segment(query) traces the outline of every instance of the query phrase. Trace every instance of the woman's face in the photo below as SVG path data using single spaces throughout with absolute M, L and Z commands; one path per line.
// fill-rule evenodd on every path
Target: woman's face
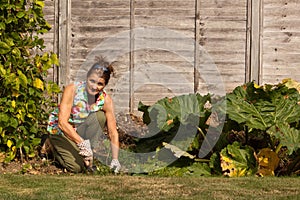
M 103 78 L 99 78 L 97 74 L 96 73 L 92 73 L 87 79 L 87 90 L 88 94 L 93 95 L 95 95 L 104 89 L 105 85 L 105 80 Z

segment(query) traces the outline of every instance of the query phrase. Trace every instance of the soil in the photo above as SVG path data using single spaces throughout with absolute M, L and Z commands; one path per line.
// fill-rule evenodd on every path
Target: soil
M 1 162 L 1 153 L 0 155 L 0 174 L 14 174 L 18 173 L 25 174 L 56 174 L 69 173 L 60 168 L 50 157 L 49 159 L 37 157 L 33 159 L 27 160 L 23 160 L 23 161 L 15 159 L 15 160 L 11 162 L 6 164 L 3 162 Z M 147 134 L 147 126 L 145 125 L 140 117 L 130 114 L 117 114 L 116 117 L 120 143 L 120 148 L 127 148 L 134 145 L 133 141 L 134 137 L 139 137 Z M 3 154 L 2 157 L 3 159 Z

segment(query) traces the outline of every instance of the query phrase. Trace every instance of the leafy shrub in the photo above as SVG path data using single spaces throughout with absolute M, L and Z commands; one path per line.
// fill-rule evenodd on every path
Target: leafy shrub
M 207 159 L 200 159 L 195 158 L 195 154 L 205 140 L 207 130 L 211 116 L 215 114 L 226 117 L 223 129 L 218 141 L 210 155 L 210 166 L 212 174 L 224 174 L 230 176 L 242 176 L 254 174 L 259 170 L 259 175 L 274 175 L 275 166 L 278 167 L 277 174 L 290 174 L 300 168 L 298 163 L 300 159 L 299 148 L 300 150 L 300 120 L 299 116 L 300 110 L 300 84 L 290 79 L 286 79 L 281 83 L 272 85 L 268 84 L 259 87 L 253 81 L 237 87 L 223 98 L 222 98 L 210 109 L 205 109 L 205 102 L 211 102 L 211 95 L 202 96 L 198 94 L 183 95 L 169 99 L 165 98 L 160 100 L 151 106 L 146 106 L 140 103 L 139 110 L 143 112 L 144 122 L 161 134 L 159 139 L 154 137 L 152 143 L 157 145 L 167 143 L 171 143 L 169 148 L 176 158 L 181 158 L 177 161 L 183 160 L 186 165 L 181 165 L 181 167 L 190 167 L 192 162 L 207 162 Z M 278 158 L 280 159 L 281 163 L 275 165 L 269 169 L 270 161 Z M 183 135 L 174 142 L 174 139 L 178 131 L 178 127 L 181 127 Z M 191 127 L 198 127 L 198 134 L 190 135 Z M 263 157 L 261 150 L 268 150 L 272 156 Z M 189 135 L 195 138 L 188 140 L 184 135 Z M 183 156 L 191 160 L 181 159 Z M 166 137 L 173 132 L 172 137 Z M 186 150 L 182 148 L 189 146 Z M 258 159 L 257 154 L 261 156 Z M 162 170 L 166 172 L 167 168 Z
M 55 102 L 54 96 L 59 92 L 58 86 L 54 83 L 46 81 L 47 74 L 47 70 L 55 65 L 58 65 L 58 60 L 56 54 L 52 53 L 43 52 L 44 47 L 44 40 L 38 36 L 46 32 L 51 28 L 44 18 L 43 11 L 44 1 L 40 0 L 27 1 L 23 0 L 11 0 L 9 1 L 1 1 L 0 8 L 0 81 L 1 88 L 0 94 L 0 152 L 5 152 L 5 161 L 8 162 L 16 158 L 33 157 L 36 155 L 35 151 L 40 142 L 40 135 L 46 132 L 45 126 L 48 117 L 47 110 L 48 106 L 52 106 Z
M 206 108 L 206 104 L 209 104 L 211 101 L 211 95 L 209 94 L 202 96 L 199 94 L 190 94 L 184 95 L 176 96 L 172 98 L 164 98 L 158 101 L 154 104 L 150 106 L 144 105 L 141 101 L 139 104 L 139 111 L 143 112 L 143 119 L 144 123 L 148 125 L 149 129 L 149 134 L 154 136 L 146 139 L 147 141 L 147 146 L 154 146 L 154 150 L 163 142 L 168 142 L 172 140 L 173 144 L 175 141 L 179 147 L 188 145 L 191 152 L 194 149 L 199 149 L 199 140 L 200 140 L 198 128 L 201 127 L 204 131 L 208 127 L 205 123 L 210 115 L 211 111 L 210 108 Z M 153 144 L 148 142 L 153 139 Z M 143 142 L 143 139 L 138 142 Z M 182 143 L 181 145 L 178 143 Z
M 238 133 L 242 133 L 244 138 L 244 143 L 253 147 L 256 151 L 258 153 L 260 149 L 268 148 L 279 154 L 282 162 L 287 161 L 287 163 L 291 163 L 299 157 L 298 149 L 300 148 L 300 130 L 299 126 L 300 118 L 299 119 L 300 108 L 299 101 L 300 103 L 299 84 L 291 79 L 286 79 L 280 83 L 272 85 L 268 84 L 261 86 L 255 85 L 255 82 L 250 82 L 236 88 L 235 88 L 233 92 L 226 95 L 227 104 L 227 108 L 226 112 L 228 116 L 228 121 L 232 120 L 240 125 L 238 126 L 230 127 L 234 136 Z M 281 168 L 285 168 L 284 163 L 282 163 Z M 278 172 L 283 169 L 277 169 Z

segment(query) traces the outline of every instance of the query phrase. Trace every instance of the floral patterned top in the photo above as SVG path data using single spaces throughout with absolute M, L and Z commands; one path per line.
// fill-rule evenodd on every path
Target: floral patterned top
M 96 112 L 102 109 L 102 108 L 104 104 L 104 100 L 106 95 L 105 91 L 100 92 L 98 98 L 97 98 L 95 103 L 91 105 L 88 104 L 88 98 L 86 88 L 86 83 L 87 82 L 84 81 L 80 82 L 75 82 L 75 95 L 72 108 L 71 110 L 71 114 L 69 120 L 70 123 L 74 125 L 82 123 L 88 116 L 91 112 Z M 50 114 L 48 122 L 47 131 L 51 134 L 63 134 L 62 130 L 58 128 L 58 119 L 59 107 L 58 107 Z

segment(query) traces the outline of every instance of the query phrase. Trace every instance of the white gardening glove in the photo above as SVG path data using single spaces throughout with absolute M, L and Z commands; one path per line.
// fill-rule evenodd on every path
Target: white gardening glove
M 119 173 L 119 171 L 121 168 L 121 166 L 118 160 L 119 159 L 114 159 L 111 161 L 110 168 L 110 169 L 114 170 L 115 173 Z
M 80 151 L 79 152 L 80 155 L 83 156 L 85 165 L 86 167 L 91 168 L 93 164 L 93 152 L 91 148 L 90 140 L 83 140 L 82 142 L 77 144 L 78 147 Z

